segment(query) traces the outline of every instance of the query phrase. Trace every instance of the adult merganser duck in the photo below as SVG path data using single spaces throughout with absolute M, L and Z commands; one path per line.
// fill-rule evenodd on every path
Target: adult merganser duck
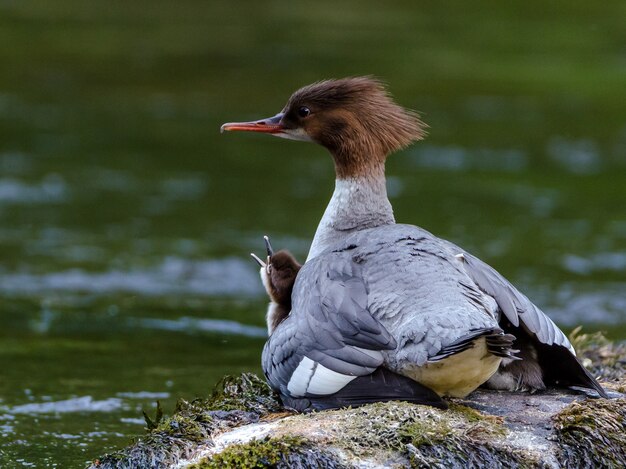
M 259 121 L 223 124 L 222 130 L 263 132 L 290 139 L 316 142 L 327 148 L 333 157 L 337 178 L 333 195 L 318 227 L 306 262 L 299 271 L 293 288 L 291 314 L 278 325 L 264 347 L 262 362 L 269 383 L 279 391 L 285 403 L 297 409 L 322 408 L 396 398 L 421 402 L 433 404 L 433 390 L 439 396 L 463 397 L 483 383 L 498 389 L 542 390 L 547 385 L 576 386 L 595 390 L 604 398 L 607 394 L 579 362 L 568 339 L 552 321 L 495 270 L 462 249 L 416 226 L 396 224 L 386 192 L 384 166 L 387 155 L 424 137 L 424 125 L 416 114 L 395 104 L 380 82 L 367 76 L 314 83 L 295 92 L 279 114 Z M 408 377 L 415 386 L 407 392 L 388 385 L 388 375 Z M 513 350 L 512 343 L 516 336 L 519 350 Z

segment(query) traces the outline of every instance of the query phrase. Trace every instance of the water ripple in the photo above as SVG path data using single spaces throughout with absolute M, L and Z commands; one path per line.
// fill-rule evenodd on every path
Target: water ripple
M 597 145 L 594 141 L 586 139 L 576 140 L 569 140 L 559 136 L 555 136 L 548 142 L 546 151 L 551 158 L 565 170 L 575 174 L 593 174 L 602 171 L 603 162 Z
M 95 400 L 90 396 L 83 396 L 64 400 L 50 402 L 32 403 L 15 406 L 7 409 L 7 412 L 14 414 L 35 414 L 58 413 L 95 412 L 109 412 L 121 409 L 123 405 L 123 401 L 118 398 L 110 398 L 102 400 Z
M 195 332 L 199 331 L 206 332 L 217 332 L 227 334 L 243 335 L 250 337 L 267 337 L 267 333 L 266 329 L 261 327 L 242 324 L 238 322 L 229 320 L 208 319 L 204 319 L 188 317 L 182 317 L 175 320 L 152 318 L 147 318 L 131 320 L 132 322 L 137 321 L 142 327 L 154 329 L 185 332 Z
M 170 392 L 157 392 L 141 391 L 139 392 L 118 392 L 116 397 L 131 399 L 165 399 L 170 397 Z
M 49 174 L 39 183 L 28 183 L 12 178 L 6 178 L 0 179 L 0 203 L 24 204 L 45 203 L 52 203 L 61 201 L 65 199 L 67 195 L 67 187 L 65 182 L 61 176 L 54 174 Z
M 586 275 L 600 271 L 605 271 L 626 272 L 626 253 L 622 252 L 604 252 L 585 257 L 570 254 L 563 257 L 562 265 L 569 271 L 579 274 Z
M 570 326 L 593 323 L 604 324 L 622 324 L 624 320 L 624 311 L 626 311 L 626 285 L 621 282 L 586 285 L 575 282 L 561 285 L 556 292 L 554 298 L 556 305 L 548 309 L 549 316 L 561 323 Z
M 35 293 L 49 291 L 64 291 L 85 292 L 97 294 L 105 294 L 113 292 L 129 292 L 152 296 L 161 296 L 173 294 L 192 294 L 204 296 L 251 296 L 260 294 L 262 290 L 258 275 L 248 262 L 238 258 L 229 258 L 202 261 L 185 259 L 174 257 L 167 257 L 161 264 L 153 268 L 127 270 L 113 270 L 105 272 L 90 272 L 80 269 L 74 269 L 58 272 L 39 274 L 24 272 L 10 273 L 0 273 L 0 291 L 11 295 Z
M 422 144 L 409 151 L 410 157 L 414 166 L 432 169 L 454 171 L 479 170 L 495 171 L 518 172 L 526 168 L 527 164 L 527 155 L 521 150 L 517 149 L 467 148 L 456 145 L 439 146 Z

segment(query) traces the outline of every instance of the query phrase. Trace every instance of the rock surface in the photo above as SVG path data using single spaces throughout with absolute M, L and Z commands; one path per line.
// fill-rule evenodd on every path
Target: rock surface
M 357 408 L 306 414 L 294 414 L 286 411 L 263 380 L 251 374 L 224 378 L 211 398 L 192 402 L 180 401 L 173 416 L 153 422 L 147 417 L 148 432 L 140 441 L 116 453 L 94 460 L 90 468 L 211 468 L 282 467 L 286 468 L 453 467 L 545 467 L 549 468 L 626 467 L 626 398 L 621 394 L 625 389 L 626 345 L 612 345 L 600 335 L 576 334 L 572 338 L 584 362 L 615 398 L 597 399 L 555 389 L 541 394 L 513 393 L 479 390 L 463 400 L 450 400 L 450 409 L 442 410 L 399 402 L 373 404 Z

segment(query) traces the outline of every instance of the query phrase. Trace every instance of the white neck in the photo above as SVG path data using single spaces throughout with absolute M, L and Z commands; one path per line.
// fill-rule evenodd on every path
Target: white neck
M 395 223 L 392 207 L 388 199 L 383 169 L 370 176 L 364 176 L 341 179 L 336 179 L 333 195 L 317 228 L 308 256 L 307 261 L 315 257 L 332 245 L 340 241 L 353 232 L 373 227 Z

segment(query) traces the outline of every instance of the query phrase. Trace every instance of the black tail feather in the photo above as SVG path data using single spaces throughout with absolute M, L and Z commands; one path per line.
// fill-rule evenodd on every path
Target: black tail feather
M 385 368 L 381 367 L 371 374 L 356 378 L 338 392 L 328 396 L 307 395 L 303 398 L 297 398 L 281 395 L 284 405 L 298 411 L 326 410 L 347 407 L 355 407 L 375 402 L 402 401 L 431 406 L 444 409 L 448 407 L 441 397 L 429 388 L 418 383 L 404 376 L 395 373 Z
M 516 369 L 526 371 L 537 368 L 540 372 L 539 381 L 542 385 L 526 383 L 533 389 L 542 389 L 546 386 L 557 387 L 577 387 L 589 389 L 598 393 L 601 397 L 608 398 L 607 393 L 597 381 L 581 363 L 576 356 L 572 354 L 568 347 L 556 344 L 546 344 L 540 341 L 535 334 L 531 334 L 522 327 L 515 327 L 507 320 L 502 320 L 500 325 L 506 333 L 511 333 L 517 338 L 516 347 L 522 350 L 520 354 L 523 360 Z M 528 377 L 523 374 L 519 376 L 524 382 Z
M 505 334 L 502 329 L 496 327 L 471 330 L 468 334 L 443 347 L 435 356 L 429 358 L 429 361 L 438 361 L 459 353 L 463 352 L 474 347 L 477 340 L 483 337 L 485 338 L 488 351 L 496 356 L 504 358 L 517 359 L 515 355 L 518 351 L 512 348 L 515 336 L 509 334 Z
M 582 364 L 579 359 L 572 354 L 568 349 L 562 346 L 557 345 L 535 344 L 539 351 L 539 362 L 544 373 L 544 382 L 548 385 L 560 387 L 580 387 L 595 390 L 602 398 L 609 398 L 608 394 L 592 375 Z
M 500 329 L 500 333 L 491 334 L 486 336 L 486 341 L 487 349 L 494 355 L 499 357 L 520 360 L 515 354 L 519 353 L 519 350 L 513 349 L 513 344 L 516 338 L 513 334 L 504 334 Z

